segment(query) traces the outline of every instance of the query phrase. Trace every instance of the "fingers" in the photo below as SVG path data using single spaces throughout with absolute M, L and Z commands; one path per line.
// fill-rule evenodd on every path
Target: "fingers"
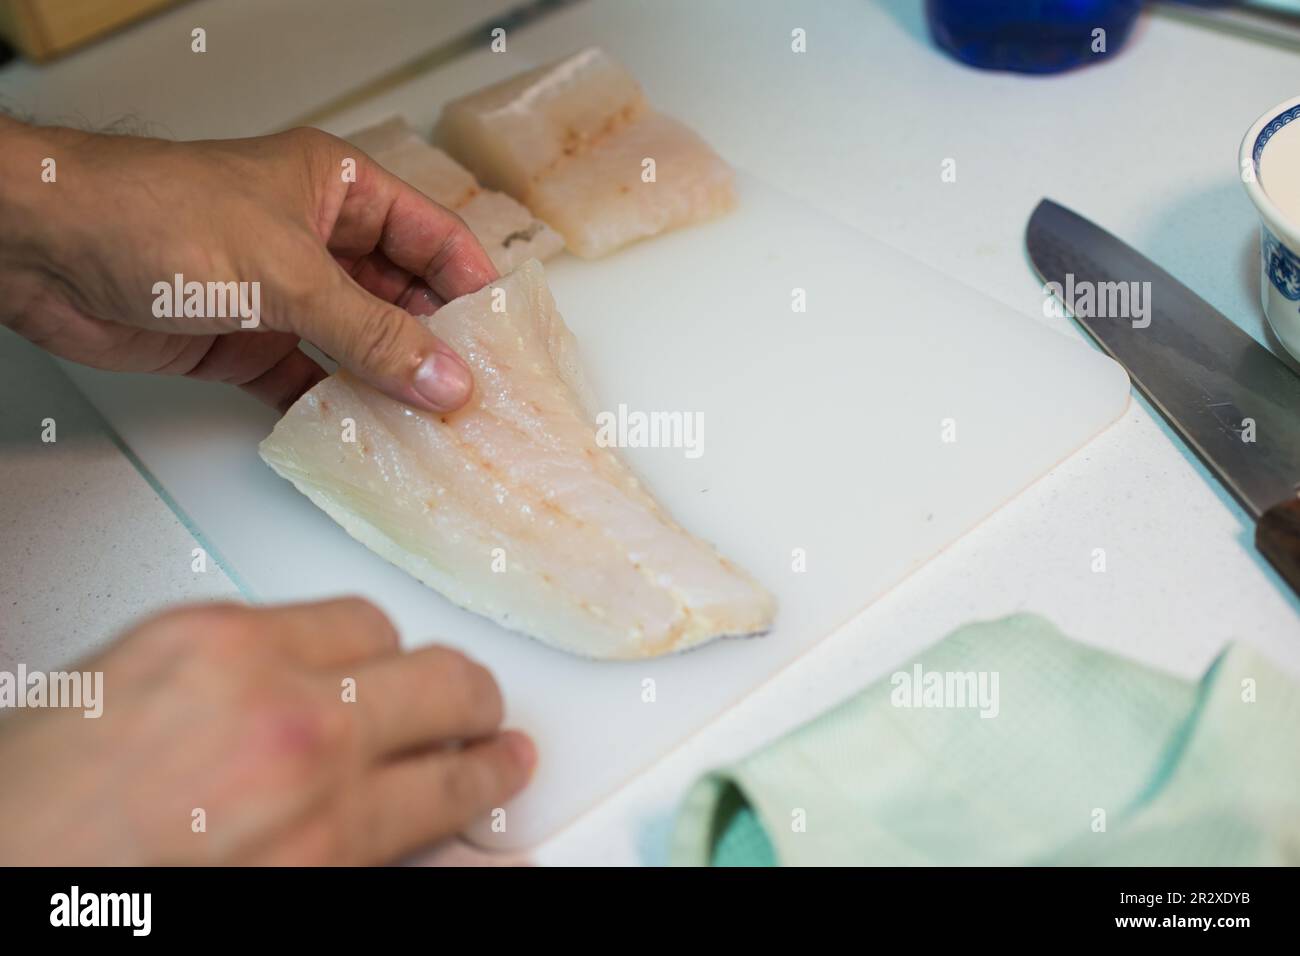
M 329 240 L 330 251 L 341 257 L 355 259 L 378 249 L 391 263 L 424 281 L 444 302 L 475 291 L 499 277 L 485 249 L 457 214 L 436 203 L 340 140 L 337 149 L 358 158 L 357 178 L 344 199 Z
M 437 840 L 457 834 L 478 817 L 499 806 L 524 787 L 537 760 L 532 742 L 523 733 L 508 731 L 490 740 L 480 741 L 458 751 L 444 751 L 385 764 L 374 772 L 363 786 L 360 812 L 366 814 L 367 845 L 375 861 L 391 860 Z
M 397 192 L 383 229 L 379 247 L 389 260 L 420 278 L 445 301 L 476 291 L 499 277 L 485 250 L 458 215 L 435 204 L 420 193 L 399 180 L 394 180 Z
M 256 611 L 284 649 L 298 660 L 312 667 L 334 667 L 394 654 L 399 648 L 398 635 L 390 620 L 378 607 L 360 598 L 349 597 L 328 601 L 261 608 Z
M 144 685 L 168 686 L 151 672 L 199 674 L 213 693 L 196 695 L 194 683 L 172 684 L 193 703 L 204 730 L 191 740 L 199 766 L 206 755 L 239 754 L 236 764 L 212 766 L 214 786 L 226 792 L 233 772 L 243 781 L 235 793 L 249 806 L 226 806 L 222 833 L 232 853 L 252 853 L 256 862 L 385 863 L 429 842 L 457 833 L 475 818 L 506 801 L 526 783 L 537 758 L 532 742 L 519 732 L 497 733 L 503 710 L 499 689 L 487 671 L 453 650 L 433 647 L 402 656 L 392 624 L 378 608 L 358 598 L 253 609 L 233 605 L 190 609 L 142 626 L 156 635 Z M 159 645 L 183 655 L 202 651 L 188 670 L 172 656 L 159 665 Z M 341 697 L 332 677 L 355 676 L 356 696 Z M 171 721 L 185 717 L 185 703 L 176 702 L 162 709 Z M 227 707 L 209 722 L 213 700 Z
M 240 385 L 242 389 L 264 403 L 284 413 L 305 393 L 325 378 L 326 374 L 317 362 L 296 348 L 264 373 Z
M 293 304 L 288 320 L 294 332 L 315 344 L 353 373 L 395 399 L 420 408 L 441 413 L 458 409 L 471 397 L 474 379 L 467 365 L 446 345 L 401 307 L 371 295 L 350 278 L 322 250 L 320 262 L 321 280 L 304 300 Z
M 418 279 L 408 271 L 397 266 L 387 259 L 382 252 L 374 251 L 352 262 L 339 259 L 355 282 L 368 292 L 385 301 L 400 304 L 400 299 Z
M 468 365 L 409 313 L 428 314 L 440 303 L 476 291 L 498 277 L 489 256 L 459 216 L 426 197 L 341 140 L 314 132 L 305 134 L 314 154 L 327 158 L 325 182 L 335 183 L 340 158 L 352 158 L 357 164 L 355 181 L 348 182 L 330 222 L 318 231 L 326 238 L 327 251 L 300 287 L 310 290 L 287 308 L 287 327 L 334 357 L 345 368 L 395 399 L 439 414 L 460 408 L 471 396 L 474 381 Z
M 381 252 L 375 252 L 349 264 L 349 274 L 363 289 L 380 298 L 393 303 L 415 316 L 430 315 L 445 303 L 425 282 L 390 262 Z
M 363 666 L 355 675 L 362 752 L 369 757 L 380 757 L 443 741 L 482 738 L 496 732 L 503 717 L 503 703 L 497 684 L 486 669 L 452 649 L 431 646 L 408 654 L 379 659 Z
M 412 315 L 419 316 L 432 315 L 438 308 L 447 303 L 423 282 L 416 280 L 403 294 L 396 303 Z
M 195 347 L 184 349 L 172 362 L 156 371 L 184 374 L 188 377 L 237 385 L 268 405 L 284 412 L 304 393 L 325 377 L 325 372 L 318 364 L 299 349 L 300 340 L 297 335 L 271 331 L 264 332 L 240 331 L 217 336 L 187 337 L 172 335 L 173 339 L 185 341 Z

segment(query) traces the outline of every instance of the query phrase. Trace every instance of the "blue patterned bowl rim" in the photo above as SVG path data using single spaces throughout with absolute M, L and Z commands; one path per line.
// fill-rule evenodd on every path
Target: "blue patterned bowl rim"
M 1256 136 L 1252 152 L 1252 161 L 1254 165 L 1256 174 L 1258 175 L 1260 161 L 1265 147 L 1273 136 L 1291 122 L 1300 120 L 1300 105 L 1297 105 L 1278 114 L 1266 123 Z
M 1267 229 L 1292 250 L 1300 248 L 1300 222 L 1289 221 L 1268 195 L 1260 183 L 1260 165 L 1264 150 L 1277 133 L 1293 122 L 1300 123 L 1300 97 L 1294 97 L 1284 102 L 1277 104 L 1257 118 L 1243 138 L 1239 148 L 1238 171 L 1246 191 Z

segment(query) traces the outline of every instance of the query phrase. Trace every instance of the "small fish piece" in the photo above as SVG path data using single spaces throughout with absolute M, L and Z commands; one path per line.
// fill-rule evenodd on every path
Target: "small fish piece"
M 447 104 L 434 131 L 434 140 L 486 185 L 512 195 L 562 234 L 569 249 L 584 258 L 596 258 L 632 242 L 725 213 L 736 205 L 733 171 L 697 134 L 681 123 L 652 109 L 633 76 L 599 48 L 589 48 L 552 64 L 522 74 Z
M 362 543 L 461 606 L 573 654 L 598 659 L 639 659 L 682 650 L 724 635 L 747 635 L 769 630 L 775 610 L 774 598 L 749 576 L 675 523 L 615 452 L 599 442 L 590 409 L 594 408 L 576 358 L 576 342 L 556 310 L 540 263 L 534 261 L 478 292 L 454 300 L 421 321 L 465 357 L 475 376 L 475 391 L 467 407 L 446 415 L 422 412 L 389 398 L 344 372 L 331 376 L 300 398 L 259 447 L 263 459 Z
M 522 205 L 504 193 L 482 188 L 472 174 L 444 152 L 426 142 L 400 117 L 395 117 L 351 135 L 348 140 L 389 171 L 440 204 L 457 212 L 483 245 L 500 274 L 507 274 L 529 259 L 545 260 L 563 249 L 563 238 Z

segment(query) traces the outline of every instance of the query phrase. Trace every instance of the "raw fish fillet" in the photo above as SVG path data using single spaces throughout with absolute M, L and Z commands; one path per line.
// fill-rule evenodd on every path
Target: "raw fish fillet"
M 562 234 L 569 249 L 586 258 L 599 257 L 633 241 L 725 213 L 736 204 L 732 170 L 690 128 L 650 108 L 636 79 L 600 49 L 590 48 L 550 65 L 520 75 L 447 104 L 435 129 L 434 140 L 487 185 L 512 195 Z M 655 182 L 643 182 L 643 160 L 655 160 Z
M 457 212 L 484 246 L 500 274 L 507 274 L 532 257 L 543 261 L 563 249 L 563 238 L 509 195 L 480 187 L 474 176 L 444 152 L 425 142 L 401 118 L 395 117 L 354 134 L 348 139 L 383 167 L 437 202 Z
M 466 359 L 475 374 L 475 393 L 466 408 L 444 416 L 411 409 L 341 372 L 320 383 L 294 405 L 259 448 L 263 458 L 359 541 L 463 607 L 576 655 L 607 659 L 646 658 L 691 647 L 721 636 L 767 631 L 776 608 L 772 596 L 745 573 L 675 524 L 612 449 L 598 445 L 588 394 L 577 362 L 575 340 L 557 313 L 540 264 L 532 261 L 480 292 L 457 299 L 422 320 Z M 504 312 L 493 311 L 493 289 L 504 290 Z M 355 421 L 355 442 L 342 441 L 348 419 Z

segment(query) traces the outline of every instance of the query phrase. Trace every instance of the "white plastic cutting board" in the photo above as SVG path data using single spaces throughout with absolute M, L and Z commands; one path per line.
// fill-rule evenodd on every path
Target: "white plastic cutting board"
M 364 593 L 391 613 L 410 647 L 438 640 L 461 648 L 492 669 L 506 694 L 509 724 L 527 729 L 538 743 L 541 764 L 528 790 L 506 808 L 506 831 L 475 830 L 476 843 L 505 848 L 528 847 L 556 830 L 789 663 L 1122 414 L 1128 403 L 1128 378 L 1112 361 L 741 174 L 739 210 L 722 220 L 654 239 L 593 263 L 565 255 L 547 265 L 558 307 L 577 335 L 602 409 L 695 412 L 703 417 L 703 455 L 689 460 L 680 449 L 629 449 L 631 463 L 682 523 L 754 573 L 781 602 L 777 627 L 763 639 L 722 641 L 671 659 L 629 664 L 594 663 L 558 653 L 460 610 L 360 546 L 261 462 L 255 451 L 276 416 L 231 388 L 65 367 L 244 590 L 260 601 L 298 600 L 342 593 Z M 397 91 L 330 127 L 344 132 L 398 109 L 426 131 L 438 106 Z M 449 67 L 438 87 L 447 98 L 487 80 L 480 59 L 459 74 Z M 795 288 L 806 290 L 807 312 L 792 310 Z
M 723 641 L 672 659 L 632 664 L 595 663 L 566 656 L 455 608 L 359 545 L 257 459 L 256 444 L 271 428 L 275 415 L 230 388 L 169 379 L 111 375 L 67 366 L 73 377 L 242 584 L 260 600 L 278 601 L 347 593 L 365 593 L 393 615 L 410 645 L 440 640 L 462 648 L 491 668 L 504 688 L 511 723 L 532 732 L 542 756 L 534 783 L 507 811 L 505 834 L 479 834 L 485 845 L 529 846 L 578 814 L 818 641 L 1121 414 L 1128 402 L 1128 379 L 1110 360 L 883 246 L 813 213 L 752 179 L 741 178 L 741 209 L 724 220 L 660 238 L 591 264 L 565 255 L 547 269 L 557 303 L 580 341 L 602 408 L 697 412 L 703 416 L 703 455 L 691 461 L 678 449 L 630 449 L 627 457 L 683 524 L 747 567 L 777 594 L 781 606 L 776 630 L 762 639 Z M 808 312 L 792 312 L 793 288 L 806 289 Z M 945 419 L 955 427 L 956 442 L 943 442 Z M 802 552 L 807 570 L 792 570 Z

